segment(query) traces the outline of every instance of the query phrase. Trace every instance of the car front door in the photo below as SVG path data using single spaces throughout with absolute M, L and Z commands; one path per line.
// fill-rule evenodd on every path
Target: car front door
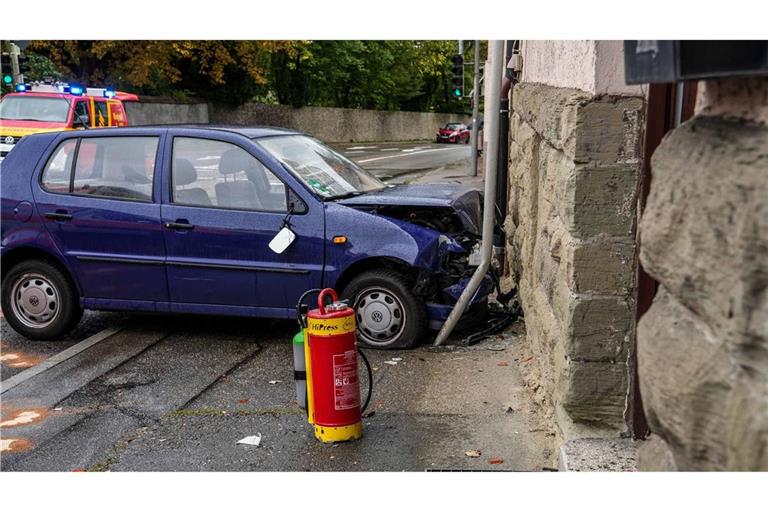
M 164 130 L 133 131 L 130 136 L 101 136 L 91 133 L 65 137 L 42 164 L 33 187 L 37 210 L 51 236 L 79 281 L 87 307 L 109 307 L 119 301 L 134 301 L 138 309 L 157 309 L 157 303 L 168 301 L 164 261 L 165 251 L 160 221 L 160 203 L 156 200 L 160 179 L 155 170 L 160 161 Z
M 324 212 L 322 203 L 303 200 L 289 187 L 295 184 L 283 169 L 269 168 L 262 162 L 270 159 L 243 136 L 223 132 L 203 138 L 200 133 L 179 131 L 170 138 L 166 153 L 162 212 L 163 230 L 168 256 L 168 281 L 172 310 L 286 317 L 303 291 L 320 286 L 323 266 Z M 269 243 L 287 222 L 297 238 L 284 252 L 278 254 L 269 249 Z M 289 195 L 296 211 L 288 216 Z

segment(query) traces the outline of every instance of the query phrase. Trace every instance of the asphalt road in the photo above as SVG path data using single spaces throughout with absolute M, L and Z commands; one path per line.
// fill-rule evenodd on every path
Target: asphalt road
M 335 148 L 354 161 L 384 181 L 395 183 L 410 181 L 431 171 L 435 171 L 448 166 L 457 167 L 465 167 L 468 174 L 470 169 L 471 149 L 470 145 L 440 144 L 425 142 L 418 143 L 404 143 L 336 144 Z
M 424 346 L 408 351 L 367 351 L 374 369 L 375 392 L 364 425 L 365 437 L 359 442 L 324 445 L 315 440 L 303 414 L 295 402 L 290 338 L 296 329 L 295 323 L 195 317 L 134 317 L 127 328 L 62 363 L 2 393 L 2 441 L 11 443 L 0 459 L 2 471 L 202 471 L 322 471 L 537 470 L 553 466 L 552 435 L 531 408 L 530 392 L 523 384 L 521 370 L 530 360 L 520 344 L 521 324 L 504 334 L 469 348 Z M 260 433 L 263 439 L 260 447 L 241 445 L 236 441 Z M 467 457 L 468 450 L 480 451 L 480 457 Z

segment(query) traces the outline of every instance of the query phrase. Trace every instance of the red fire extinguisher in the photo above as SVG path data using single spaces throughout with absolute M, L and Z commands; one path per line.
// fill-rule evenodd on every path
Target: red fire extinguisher
M 324 442 L 336 442 L 362 438 L 362 426 L 356 338 L 356 324 L 354 310 L 339 300 L 334 289 L 327 288 L 321 291 L 318 297 L 318 308 L 307 312 L 306 338 L 308 345 L 307 372 L 308 386 L 307 384 L 310 422 L 314 423 L 316 438 Z M 326 296 L 330 296 L 332 302 L 326 306 L 325 302 Z

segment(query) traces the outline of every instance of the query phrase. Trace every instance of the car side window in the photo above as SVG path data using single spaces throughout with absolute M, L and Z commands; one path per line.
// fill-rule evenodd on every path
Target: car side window
M 98 100 L 94 101 L 95 109 L 95 127 L 106 127 L 109 125 L 108 120 L 109 119 L 108 108 L 107 102 Z
M 75 115 L 73 121 L 75 124 L 80 120 L 84 123 L 90 126 L 90 119 L 88 107 L 86 101 L 83 100 L 76 103 L 74 111 Z
M 100 137 L 81 139 L 74 171 L 73 194 L 142 201 L 152 201 L 152 191 L 154 175 L 155 160 L 159 141 L 158 137 Z
M 195 138 L 175 137 L 173 143 L 172 166 L 172 202 L 176 204 L 205 207 L 212 207 L 258 211 L 287 212 L 286 186 L 257 159 L 241 148 L 233 144 L 220 141 Z
M 69 193 L 71 171 L 76 147 L 77 143 L 77 139 L 69 139 L 60 143 L 58 147 L 46 164 L 41 180 L 43 188 L 48 191 L 58 193 Z

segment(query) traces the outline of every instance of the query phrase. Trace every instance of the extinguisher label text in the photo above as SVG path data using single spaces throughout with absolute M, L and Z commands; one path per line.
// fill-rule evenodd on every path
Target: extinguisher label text
M 308 320 L 307 330 L 308 334 L 319 336 L 331 336 L 355 331 L 356 327 L 354 314 L 342 318 L 320 319 L 315 319 L 310 316 Z
M 333 359 L 334 387 L 334 396 L 335 410 L 344 410 L 356 408 L 360 406 L 359 380 L 357 362 L 357 355 L 355 350 L 351 350 L 340 354 L 334 354 Z

